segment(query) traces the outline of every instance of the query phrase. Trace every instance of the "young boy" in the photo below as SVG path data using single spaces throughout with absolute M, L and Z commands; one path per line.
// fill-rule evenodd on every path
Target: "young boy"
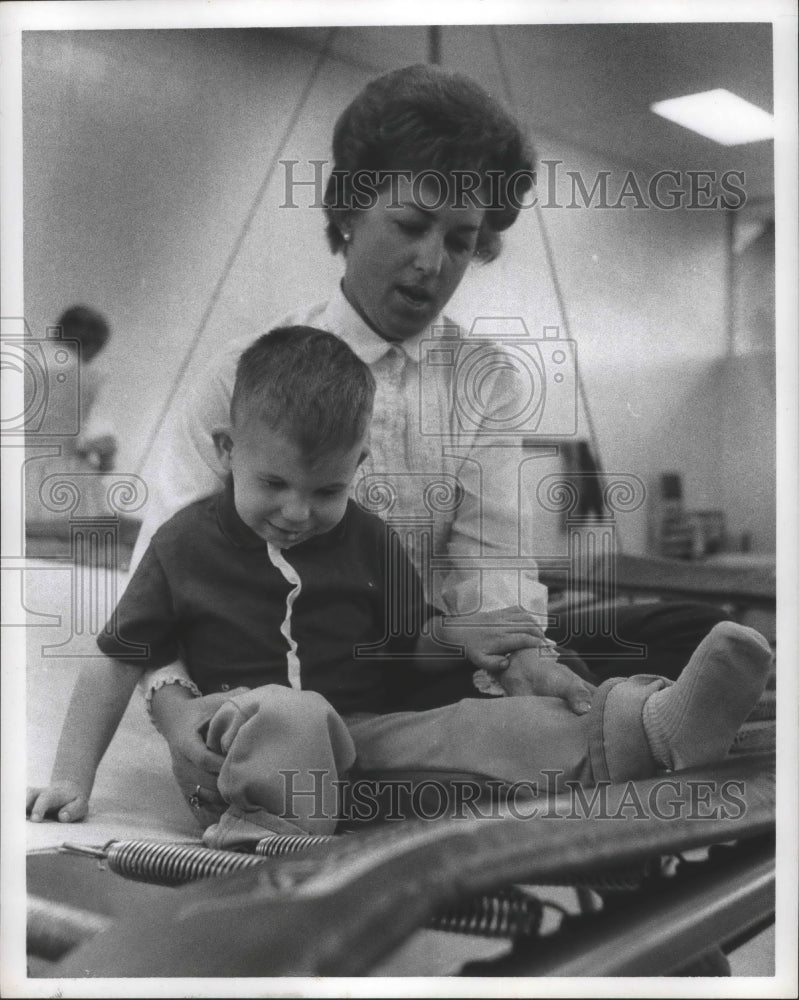
M 336 781 L 352 771 L 384 772 L 428 770 L 479 774 L 500 782 L 546 782 L 543 771 L 559 770 L 563 778 L 587 784 L 628 779 L 723 757 L 764 687 L 772 657 L 766 641 L 751 629 L 723 622 L 703 641 L 675 684 L 650 675 L 602 684 L 587 715 L 574 715 L 560 699 L 532 697 L 473 699 L 425 712 L 389 712 L 392 672 L 452 666 L 445 642 L 464 649 L 463 667 L 502 671 L 511 652 L 548 643 L 521 612 L 516 625 L 500 629 L 446 626 L 424 602 L 420 580 L 390 529 L 347 497 L 365 450 L 375 385 L 368 369 L 339 338 L 307 327 L 277 329 L 246 349 L 239 362 L 231 406 L 231 427 L 215 433 L 216 448 L 230 476 L 225 491 L 185 508 L 158 530 L 98 645 L 110 659 L 87 663 L 78 679 L 67 714 L 49 788 L 29 790 L 27 807 L 34 822 L 55 811 L 61 822 L 85 817 L 96 771 L 143 670 L 184 659 L 194 685 L 181 696 L 218 693 L 221 702 L 204 735 L 208 748 L 225 757 L 219 778 L 220 806 L 189 796 L 210 847 L 242 846 L 277 832 L 330 833 L 336 828 Z

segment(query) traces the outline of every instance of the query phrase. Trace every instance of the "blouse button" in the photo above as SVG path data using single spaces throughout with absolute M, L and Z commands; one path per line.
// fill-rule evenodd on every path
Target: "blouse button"
M 223 683 L 220 685 L 220 689 L 222 692 L 226 692 L 230 690 L 230 685 L 227 683 Z

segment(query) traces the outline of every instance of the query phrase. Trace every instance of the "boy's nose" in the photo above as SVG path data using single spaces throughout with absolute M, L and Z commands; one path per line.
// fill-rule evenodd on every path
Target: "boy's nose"
M 287 499 L 283 505 L 281 512 L 283 519 L 287 522 L 299 524 L 305 523 L 310 518 L 310 505 L 306 499 L 296 496 Z

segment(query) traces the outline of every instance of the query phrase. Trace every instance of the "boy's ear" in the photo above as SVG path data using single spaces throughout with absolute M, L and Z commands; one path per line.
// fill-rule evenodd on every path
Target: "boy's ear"
M 217 456 L 225 471 L 229 472 L 231 468 L 231 460 L 233 444 L 231 433 L 229 428 L 221 428 L 212 432 L 212 436 Z

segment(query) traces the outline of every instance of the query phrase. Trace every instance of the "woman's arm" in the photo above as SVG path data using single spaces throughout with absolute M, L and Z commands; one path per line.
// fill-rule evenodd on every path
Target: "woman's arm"
M 464 456 L 461 463 L 463 500 L 455 511 L 446 552 L 453 557 L 470 557 L 470 563 L 493 560 L 491 567 L 482 572 L 475 568 L 453 568 L 442 577 L 441 592 L 443 606 L 455 612 L 478 608 L 496 616 L 496 622 L 501 624 L 508 607 L 522 606 L 532 620 L 546 628 L 547 614 L 547 588 L 538 581 L 536 562 L 530 547 L 531 527 L 536 502 L 529 487 L 535 468 L 535 454 L 526 455 L 521 446 L 525 428 L 519 417 L 529 405 L 529 384 L 515 372 L 512 358 L 506 366 L 496 364 L 494 382 L 482 384 L 482 424 L 478 410 L 469 410 L 474 422 L 466 446 L 459 445 L 457 453 Z M 583 713 L 593 688 L 554 655 L 540 655 L 534 644 L 511 651 L 514 678 L 507 677 L 515 692 L 562 697 L 578 715 Z M 496 344 L 496 361 L 500 359 L 504 350 Z M 503 436 L 495 431 L 505 427 L 513 432 Z
M 490 611 L 511 607 L 523 607 L 542 624 L 547 620 L 547 589 L 538 579 L 538 569 L 531 547 L 531 520 L 534 501 L 528 487 L 531 456 L 524 453 L 519 438 L 500 438 L 485 428 L 472 435 L 468 446 L 458 445 L 460 461 L 457 473 L 463 497 L 452 516 L 446 552 L 454 564 L 440 573 L 440 598 L 444 608 L 454 614 L 476 610 Z
M 483 612 L 469 615 L 467 623 L 460 623 L 457 619 L 434 616 L 428 621 L 426 631 L 417 639 L 416 652 L 419 667 L 431 671 L 452 669 L 454 665 L 477 667 L 494 673 L 508 669 L 511 654 L 521 650 L 555 647 L 555 643 L 545 637 L 543 629 L 534 622 L 528 612 L 520 608 L 506 608 L 491 612 Z M 453 646 L 453 656 L 449 660 L 442 657 L 442 643 Z M 463 650 L 462 654 L 457 653 L 458 648 Z

